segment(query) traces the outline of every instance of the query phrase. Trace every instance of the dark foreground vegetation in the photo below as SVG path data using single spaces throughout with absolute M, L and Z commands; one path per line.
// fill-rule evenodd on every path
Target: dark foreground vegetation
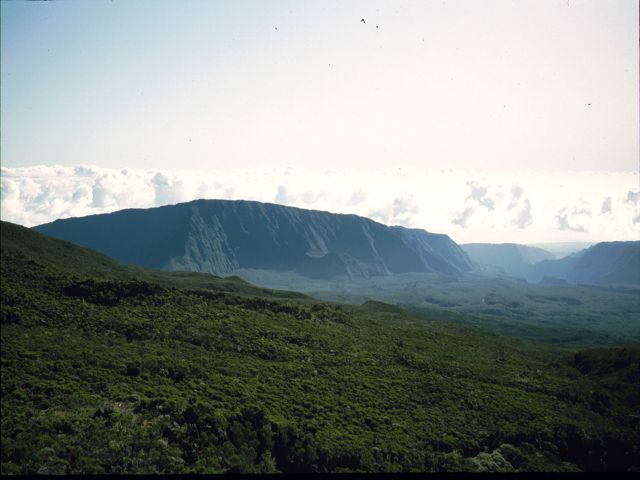
M 636 347 L 571 350 L 491 334 L 472 327 L 428 318 L 382 303 L 370 302 L 358 307 L 319 302 L 301 295 L 263 290 L 233 279 L 225 280 L 205 275 L 165 273 L 122 266 L 97 253 L 48 238 L 18 226 L 2 223 L 1 277 L 2 369 L 2 473 L 179 473 L 184 472 L 493 471 L 639 470 L 640 466 L 640 353 Z

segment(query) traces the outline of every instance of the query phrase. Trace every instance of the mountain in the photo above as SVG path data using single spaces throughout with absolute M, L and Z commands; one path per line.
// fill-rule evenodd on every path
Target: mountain
M 540 261 L 553 259 L 555 257 L 551 253 L 542 249 L 518 244 L 508 243 L 497 244 L 481 243 L 470 243 L 460 245 L 474 262 L 480 265 L 495 267 L 507 274 L 514 277 L 522 278 L 526 278 L 531 265 Z
M 527 244 L 528 246 L 535 247 L 545 250 L 553 254 L 557 259 L 562 258 L 578 252 L 594 245 L 594 242 L 549 242 L 545 243 L 533 243 Z
M 631 284 L 640 285 L 640 241 L 629 241 L 625 242 L 604 242 L 596 244 L 586 249 L 561 259 L 543 261 L 531 266 L 527 275 L 527 280 L 535 283 L 539 282 L 545 277 L 552 277 L 565 280 L 570 284 L 596 285 L 601 284 Z
M 630 241 L 626 242 L 607 242 L 599 243 L 587 249 L 567 275 L 567 279 L 570 283 L 593 284 L 640 284 L 640 241 Z
M 603 242 L 559 259 L 554 259 L 551 253 L 541 249 L 517 244 L 461 244 L 462 248 L 476 264 L 496 268 L 513 277 L 523 278 L 532 283 L 561 284 L 565 281 L 569 284 L 640 284 L 640 241 L 631 241 L 627 242 Z
M 302 209 L 252 201 L 198 200 L 175 205 L 146 209 L 129 209 L 107 214 L 60 220 L 35 227 L 37 231 L 97 250 L 124 263 L 159 269 L 193 271 L 227 275 L 241 269 L 292 271 L 309 278 L 324 279 L 338 277 L 357 278 L 413 272 L 461 273 L 472 269 L 471 261 L 455 242 L 445 235 L 434 234 L 421 230 L 386 226 L 363 217 Z
M 211 291 L 233 292 L 240 295 L 276 297 L 286 299 L 302 299 L 307 297 L 302 293 L 277 290 L 271 290 L 249 284 L 240 278 L 231 276 L 222 278 L 210 274 L 193 272 L 171 272 L 147 269 L 142 267 L 122 264 L 92 249 L 84 248 L 69 242 L 43 235 L 31 229 L 0 220 L 0 250 L 4 259 L 11 258 L 18 258 L 24 261 L 32 262 L 36 260 L 40 263 L 70 275 L 82 275 L 116 281 L 124 281 L 139 280 L 156 283 L 166 287 L 204 289 Z
M 204 274 L 157 271 L 123 265 L 99 253 L 2 221 L 0 246 L 1 412 L 2 474 L 134 474 L 495 471 L 637 470 L 640 427 L 637 416 L 639 353 L 636 347 L 573 350 L 512 339 L 372 300 L 356 307 L 304 298 L 281 298 L 280 294 Z M 204 289 L 210 282 L 218 292 Z
M 525 274 L 525 278 L 532 283 L 540 283 L 544 277 L 566 280 L 569 274 L 576 265 L 586 250 L 582 250 L 562 258 L 550 260 L 544 260 L 530 266 Z

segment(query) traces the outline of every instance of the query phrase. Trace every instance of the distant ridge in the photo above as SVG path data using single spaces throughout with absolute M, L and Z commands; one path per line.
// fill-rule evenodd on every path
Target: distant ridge
M 538 248 L 515 244 L 466 244 L 460 245 L 478 265 L 488 266 L 515 277 L 523 278 L 532 283 L 557 284 L 640 284 L 640 241 L 619 241 L 617 242 L 603 242 L 559 259 L 554 259 L 550 253 Z
M 468 243 L 461 245 L 462 249 L 467 253 L 474 262 L 480 265 L 485 265 L 498 268 L 501 271 L 511 276 L 519 278 L 527 278 L 531 265 L 544 260 L 550 260 L 554 259 L 553 254 L 545 250 L 520 244 L 508 243 L 493 244 L 489 243 Z
M 146 209 L 129 209 L 107 214 L 60 220 L 34 227 L 39 232 L 97 250 L 121 262 L 152 268 L 193 271 L 227 275 L 241 269 L 292 271 L 309 278 L 326 279 L 337 277 L 358 278 L 416 272 L 462 273 L 472 269 L 472 263 L 463 250 L 446 235 L 401 227 L 389 227 L 364 217 L 303 209 L 253 201 L 209 200 L 197 200 L 175 205 Z
M 602 284 L 640 284 L 640 241 L 631 241 L 621 242 L 605 242 L 599 243 L 587 249 L 567 275 L 567 280 L 571 283 Z

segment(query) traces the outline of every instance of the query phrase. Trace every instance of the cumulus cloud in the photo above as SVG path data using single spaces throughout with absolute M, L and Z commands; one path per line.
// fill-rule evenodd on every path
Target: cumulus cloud
M 488 209 L 489 210 L 493 210 L 495 206 L 495 200 L 489 196 L 488 193 L 489 188 L 476 182 L 467 182 L 468 187 L 470 188 L 470 192 L 466 198 L 466 200 L 472 199 L 479 205 Z
M 514 210 L 516 215 L 512 217 L 506 227 L 513 226 L 521 230 L 526 228 L 533 223 L 532 207 L 530 199 L 528 195 L 525 195 L 525 189 L 518 185 L 514 185 L 510 188 L 509 195 L 509 202 L 506 208 L 506 212 L 513 214 Z
M 520 230 L 525 229 L 533 223 L 532 208 L 531 201 L 521 186 L 515 184 L 509 188 L 501 184 L 488 184 L 488 182 L 466 181 L 468 192 L 465 198 L 464 208 L 453 213 L 451 223 L 466 229 L 473 229 L 483 225 L 487 228 L 494 229 L 511 229 L 516 228 Z
M 371 210 L 367 216 L 379 222 L 391 225 L 399 225 L 407 227 L 412 227 L 412 218 L 419 212 L 419 208 L 411 195 L 407 197 L 400 197 L 394 198 L 391 204 L 387 205 L 382 208 Z
M 533 220 L 531 210 L 531 203 L 528 199 L 524 199 L 522 207 L 517 213 L 515 217 L 512 221 L 513 224 L 517 226 L 517 228 L 522 229 L 526 228 L 528 225 L 532 224 Z M 508 210 L 512 210 L 509 207 Z
M 511 210 L 516 207 L 518 206 L 519 201 L 524 193 L 524 189 L 518 185 L 514 185 L 511 189 L 510 191 L 511 195 L 511 199 L 509 205 L 507 206 L 507 210 Z
M 72 166 L 38 166 L 0 169 L 2 219 L 29 226 L 69 217 L 109 212 L 125 208 L 145 208 L 204 198 L 239 199 L 273 202 L 297 207 L 363 215 L 389 225 L 401 225 L 450 234 L 457 241 L 509 241 L 524 242 L 621 239 L 637 239 L 638 211 L 637 173 L 583 172 L 526 172 L 522 173 L 408 169 L 364 170 L 320 170 L 286 167 L 247 170 L 179 171 L 104 168 L 93 165 Z M 591 214 L 607 210 L 606 214 Z
M 185 199 L 184 185 L 181 179 L 173 175 L 168 175 L 164 173 L 156 173 L 151 179 L 151 183 L 153 187 L 155 197 L 154 200 L 154 204 L 159 205 L 170 204 L 179 202 Z
M 557 212 L 556 217 L 555 216 L 559 230 L 568 230 L 576 232 L 587 232 L 586 224 L 591 216 L 591 212 L 587 209 L 583 208 L 573 207 L 572 209 L 564 208 Z
M 348 201 L 348 205 L 357 205 L 362 203 L 366 199 L 367 195 L 366 193 L 361 191 L 356 191 L 358 192 L 354 192 Z
M 463 228 L 467 228 L 467 222 L 474 212 L 474 208 L 472 206 L 468 206 L 462 211 L 456 214 L 452 220 L 452 223 L 459 225 Z
M 275 203 L 283 205 L 288 205 L 289 203 L 289 199 L 287 193 L 287 189 L 285 185 L 279 185 L 277 189 L 277 191 L 274 200 Z

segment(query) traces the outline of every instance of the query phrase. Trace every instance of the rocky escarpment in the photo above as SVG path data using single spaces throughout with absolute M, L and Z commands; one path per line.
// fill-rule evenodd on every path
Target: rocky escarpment
M 341 276 L 355 278 L 416 272 L 438 272 L 452 274 L 468 271 L 473 265 L 463 250 L 446 235 L 434 234 L 421 230 L 387 226 L 363 217 L 302 209 L 252 201 L 198 200 L 190 202 L 148 209 L 129 209 L 107 214 L 60 220 L 34 228 L 40 232 L 95 249 L 122 262 L 154 268 L 207 272 L 217 274 L 229 274 L 239 269 L 292 271 L 307 277 L 326 279 Z

